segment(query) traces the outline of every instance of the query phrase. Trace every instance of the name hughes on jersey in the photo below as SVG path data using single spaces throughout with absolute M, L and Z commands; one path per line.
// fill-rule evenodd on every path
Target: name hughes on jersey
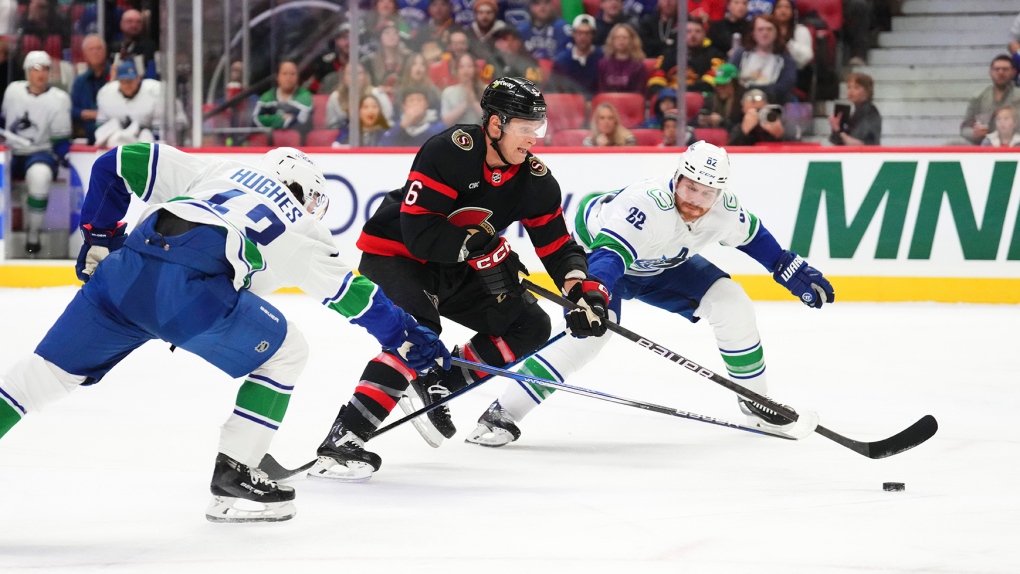
M 240 169 L 229 178 L 259 194 L 265 196 L 273 201 L 288 220 L 293 224 L 299 218 L 303 216 L 303 209 L 292 202 L 289 194 L 274 180 L 252 170 Z

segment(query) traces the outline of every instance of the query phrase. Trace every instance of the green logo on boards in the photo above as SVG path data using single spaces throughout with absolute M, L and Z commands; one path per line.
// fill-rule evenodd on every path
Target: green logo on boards
M 924 180 L 907 256 L 910 260 L 926 260 L 930 258 L 943 204 L 947 204 L 965 260 L 995 260 L 1003 239 L 1007 208 L 1017 169 L 1017 161 L 995 162 L 980 221 L 975 214 L 974 200 L 983 190 L 968 190 L 961 162 L 929 161 L 926 173 L 918 174 L 918 162 L 884 162 L 852 219 L 848 219 L 841 162 L 825 162 L 809 163 L 790 248 L 805 257 L 809 255 L 823 195 L 825 199 L 829 254 L 833 258 L 852 258 L 876 217 L 880 219 L 875 259 L 896 259 L 900 248 L 915 179 L 919 174 Z M 1012 215 L 1014 223 L 1005 260 L 1020 260 L 1020 211 Z M 884 199 L 884 210 L 878 215 Z

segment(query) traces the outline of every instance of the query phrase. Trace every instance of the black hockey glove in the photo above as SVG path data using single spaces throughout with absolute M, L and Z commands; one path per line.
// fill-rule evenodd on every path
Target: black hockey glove
M 601 336 L 606 333 L 608 320 L 608 309 L 609 293 L 604 284 L 593 278 L 589 278 L 575 284 L 566 296 L 572 302 L 580 306 L 568 312 L 565 317 L 568 328 L 572 336 L 579 338 L 591 336 Z
M 483 232 L 476 232 L 465 242 L 465 248 L 468 254 L 466 261 L 479 275 L 486 289 L 490 294 L 497 295 L 506 293 L 516 297 L 525 293 L 518 277 L 518 273 L 523 272 L 526 277 L 530 273 L 520 261 L 518 255 L 512 251 L 509 243 L 499 235 L 491 236 Z

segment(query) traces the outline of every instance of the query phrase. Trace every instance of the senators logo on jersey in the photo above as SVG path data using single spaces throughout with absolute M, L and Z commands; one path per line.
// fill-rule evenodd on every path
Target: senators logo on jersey
M 529 163 L 530 169 L 533 175 L 538 176 L 543 176 L 549 173 L 547 168 L 544 163 L 535 156 L 531 156 L 529 159 Z
M 493 211 L 477 207 L 466 207 L 455 211 L 448 216 L 448 220 L 459 227 L 468 228 L 475 228 L 482 229 L 490 235 L 497 235 L 493 225 L 489 222 L 489 218 L 493 215 Z
M 460 129 L 458 129 L 452 133 L 452 139 L 453 143 L 463 150 L 467 151 L 473 149 L 473 139 L 471 135 Z

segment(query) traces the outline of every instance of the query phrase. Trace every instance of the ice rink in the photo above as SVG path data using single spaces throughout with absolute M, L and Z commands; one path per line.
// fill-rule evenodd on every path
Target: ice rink
M 220 425 L 231 411 L 238 384 L 193 356 L 156 342 L 145 345 L 102 381 L 21 422 L 0 443 L 0 572 L 235 572 L 458 573 L 547 572 L 706 573 L 1020 573 L 1020 439 L 1020 382 L 1010 359 L 1017 351 L 1020 306 L 836 303 L 817 312 L 792 301 L 756 304 L 773 398 L 800 410 L 815 409 L 827 428 L 869 442 L 894 434 L 928 413 L 937 417 L 941 429 L 929 443 L 885 460 L 870 460 L 816 434 L 798 442 L 778 440 L 559 392 L 522 422 L 522 440 L 498 450 L 463 443 L 478 416 L 508 383 L 497 379 L 450 404 L 460 433 L 437 450 L 429 447 L 408 424 L 369 443 L 383 458 L 383 467 L 368 484 L 335 484 L 297 478 L 297 517 L 282 524 L 214 525 L 203 518 Z M 309 460 L 376 348 L 368 334 L 302 295 L 276 295 L 271 300 L 308 336 L 313 353 L 271 450 L 288 467 Z M 568 383 L 740 422 L 734 394 L 617 336 L 598 359 Z M 32 350 L 73 295 L 73 287 L 35 290 L 1 289 L 0 370 Z M 713 369 L 723 370 L 710 330 L 633 302 L 624 304 L 623 325 Z M 451 323 L 442 337 L 450 347 L 466 338 L 466 331 Z M 906 482 L 905 492 L 883 492 L 885 481 Z

